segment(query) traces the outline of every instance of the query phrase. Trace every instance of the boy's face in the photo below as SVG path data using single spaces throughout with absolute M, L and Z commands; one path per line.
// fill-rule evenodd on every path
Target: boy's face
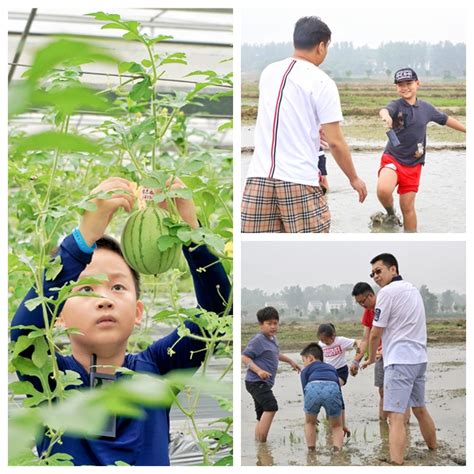
M 264 321 L 261 323 L 259 323 L 260 329 L 263 334 L 268 337 L 272 337 L 278 332 L 279 322 L 278 320 L 272 319 L 273 320 L 268 320 Z
M 419 87 L 419 80 L 415 81 L 411 80 L 412 81 L 404 81 L 396 84 L 397 92 L 400 97 L 408 101 L 416 97 L 417 91 Z
M 133 276 L 125 261 L 118 254 L 106 249 L 99 249 L 94 252 L 91 262 L 80 275 L 80 278 L 101 275 L 106 275 L 109 279 L 97 285 L 90 285 L 78 286 L 74 291 L 97 293 L 101 298 L 79 296 L 68 299 L 64 306 L 57 323 L 68 328 L 77 328 L 82 334 L 70 334 L 72 349 L 78 349 L 87 352 L 112 356 L 115 351 L 125 348 L 128 339 L 133 330 L 134 326 L 140 323 L 143 310 L 143 303 L 137 300 Z
M 319 337 L 320 341 L 325 344 L 327 345 L 331 345 L 334 341 L 335 340 L 335 336 L 329 336 L 322 334 Z
M 313 355 L 307 355 L 302 357 L 303 364 L 305 367 L 310 364 L 316 360 Z

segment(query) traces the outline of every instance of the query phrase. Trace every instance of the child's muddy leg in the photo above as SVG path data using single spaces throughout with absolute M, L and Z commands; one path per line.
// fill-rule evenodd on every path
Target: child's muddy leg
M 400 195 L 400 206 L 403 216 L 403 220 L 404 228 L 405 232 L 417 232 L 417 218 L 415 208 L 415 204 L 416 192 L 409 192 Z
M 255 436 L 256 440 L 262 442 L 266 442 L 269 431 L 274 417 L 277 412 L 264 411 L 260 419 L 257 423 L 255 431 Z
M 315 449 L 316 443 L 316 436 L 317 416 L 309 413 L 305 413 L 305 419 L 304 432 L 307 445 L 309 450 Z
M 397 173 L 393 168 L 385 167 L 380 170 L 377 185 L 377 196 L 380 202 L 390 216 L 395 214 L 394 206 L 393 193 L 398 181 Z

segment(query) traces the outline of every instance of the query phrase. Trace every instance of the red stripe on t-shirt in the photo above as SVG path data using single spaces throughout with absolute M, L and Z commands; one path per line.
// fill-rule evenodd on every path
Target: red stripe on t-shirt
M 272 178 L 275 170 L 276 160 L 276 153 L 277 135 L 279 118 L 280 106 L 282 101 L 283 93 L 287 78 L 289 74 L 296 62 L 296 60 L 292 60 L 290 64 L 284 74 L 281 82 L 276 102 L 274 116 L 272 131 L 271 159 L 271 165 L 269 174 L 268 178 Z

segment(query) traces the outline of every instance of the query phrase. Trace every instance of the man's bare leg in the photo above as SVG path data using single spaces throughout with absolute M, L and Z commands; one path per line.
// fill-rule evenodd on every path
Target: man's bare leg
M 392 463 L 399 465 L 403 465 L 406 446 L 406 436 L 405 413 L 388 412 L 389 428 L 389 443 L 390 459 Z
M 433 450 L 437 448 L 436 429 L 434 422 L 428 411 L 425 407 L 413 407 L 412 410 L 419 423 L 421 433 L 429 449 Z

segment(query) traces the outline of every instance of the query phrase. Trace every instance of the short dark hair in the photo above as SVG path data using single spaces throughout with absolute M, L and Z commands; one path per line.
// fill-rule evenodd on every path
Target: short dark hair
M 103 237 L 96 241 L 97 249 L 105 249 L 117 254 L 124 260 L 131 272 L 134 283 L 135 288 L 137 297 L 138 300 L 140 296 L 140 274 L 128 264 L 124 257 L 120 244 L 117 240 L 110 236 L 104 235 Z
M 370 262 L 370 264 L 373 264 L 378 261 L 382 261 L 384 265 L 388 267 L 389 268 L 395 265 L 397 274 L 399 273 L 399 269 L 397 260 L 396 259 L 392 254 L 386 253 L 382 253 L 373 258 Z
M 324 323 L 319 326 L 317 332 L 318 337 L 322 335 L 329 337 L 333 337 L 336 333 L 336 329 L 333 323 Z
M 267 306 L 257 311 L 257 317 L 258 321 L 261 325 L 264 321 L 275 320 L 279 321 L 279 314 L 277 310 L 273 307 L 271 306 Z
M 375 293 L 371 285 L 365 282 L 359 282 L 354 285 L 352 292 L 352 296 L 354 297 L 360 295 L 362 295 L 366 293 L 375 294 Z
M 131 272 L 134 283 L 136 294 L 137 300 L 140 296 L 140 274 L 135 270 L 131 267 L 125 259 L 120 246 L 119 242 L 111 236 L 104 235 L 104 236 L 95 242 L 97 249 L 105 249 L 117 254 L 122 258 L 127 265 Z M 59 252 L 59 246 L 50 251 L 53 258 L 57 256 Z
M 320 361 L 323 362 L 324 360 L 324 356 L 323 351 L 319 344 L 314 342 L 309 344 L 301 351 L 300 355 L 303 356 L 307 356 L 312 355 L 315 359 Z
M 308 50 L 313 48 L 322 42 L 327 43 L 331 38 L 331 31 L 327 25 L 317 16 L 310 16 L 306 17 L 302 17 L 296 22 L 293 35 L 293 43 L 295 49 Z

